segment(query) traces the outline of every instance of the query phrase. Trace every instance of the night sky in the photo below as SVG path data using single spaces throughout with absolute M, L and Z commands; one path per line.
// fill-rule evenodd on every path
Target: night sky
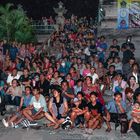
M 33 18 L 34 19 L 41 19 L 42 16 L 47 16 L 45 17 L 53 16 L 54 18 L 55 14 L 53 10 L 53 7 L 57 7 L 57 4 L 60 0 L 4 0 L 0 0 L 0 4 L 4 4 L 10 2 L 10 3 L 14 3 L 16 5 L 20 4 L 22 5 L 24 10 L 28 12 L 27 13 L 28 16 Z M 88 16 L 88 17 L 92 16 L 93 18 L 97 16 L 98 2 L 100 0 L 61 0 L 64 3 L 65 6 L 68 11 L 66 15 L 66 17 L 70 17 L 72 13 L 73 13 L 78 16 Z

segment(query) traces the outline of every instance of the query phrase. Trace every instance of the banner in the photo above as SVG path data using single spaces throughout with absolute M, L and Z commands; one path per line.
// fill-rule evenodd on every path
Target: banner
M 129 25 L 129 6 L 131 2 L 131 0 L 118 0 L 118 21 L 117 25 L 118 29 L 128 29 Z

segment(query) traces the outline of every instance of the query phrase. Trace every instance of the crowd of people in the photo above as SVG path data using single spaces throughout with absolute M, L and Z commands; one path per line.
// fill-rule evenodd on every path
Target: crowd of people
M 119 40 L 114 38 L 111 46 L 108 46 L 105 36 L 97 37 L 94 26 L 90 26 L 91 23 L 87 22 L 86 18 L 82 18 L 83 20 L 79 23 L 74 16 L 73 18 L 66 21 L 64 27 L 60 27 L 58 31 L 54 32 L 49 39 L 49 50 L 43 50 L 39 51 L 40 45 L 31 43 L 27 44 L 22 44 L 14 41 L 10 43 L 3 40 L 0 41 L 0 98 L 0 109 L 1 115 L 5 115 L 7 105 L 12 105 L 16 106 L 17 110 L 15 113 L 2 120 L 5 127 L 16 127 L 22 124 L 26 127 L 37 124 L 36 121 L 44 117 L 51 122 L 46 126 L 56 129 L 60 127 L 66 128 L 68 124 L 71 128 L 80 127 L 78 128 L 100 129 L 105 121 L 107 127 L 106 132 L 110 132 L 112 128 L 111 127 L 110 122 L 114 122 L 115 130 L 121 124 L 121 132 L 124 133 L 133 131 L 140 137 L 140 91 L 139 84 L 140 80 L 139 65 L 134 55 L 135 47 L 131 40 L 131 36 L 128 37 L 126 42 L 120 46 Z M 120 51 L 123 51 L 123 59 L 120 58 Z

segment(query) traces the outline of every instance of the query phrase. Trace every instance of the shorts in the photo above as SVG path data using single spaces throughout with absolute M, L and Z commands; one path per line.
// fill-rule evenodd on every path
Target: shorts
M 38 112 L 34 109 L 31 110 L 32 114 L 33 115 L 34 115 Z

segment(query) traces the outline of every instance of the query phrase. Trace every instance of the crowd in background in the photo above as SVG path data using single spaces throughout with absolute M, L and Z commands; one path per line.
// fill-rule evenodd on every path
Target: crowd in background
M 128 37 L 124 43 L 120 46 L 119 40 L 115 37 L 112 41 L 112 45 L 109 47 L 105 36 L 96 37 L 96 29 L 93 25 L 92 20 L 88 21 L 85 17 L 78 21 L 76 17 L 73 17 L 66 21 L 64 27 L 60 27 L 58 31 L 54 32 L 51 36 L 48 43 L 47 51 L 44 49 L 40 51 L 41 45 L 31 43 L 27 44 L 22 44 L 15 41 L 11 43 L 1 40 L 0 45 L 0 92 L 1 100 L 0 107 L 1 115 L 5 115 L 6 107 L 8 105 L 14 105 L 18 108 L 14 115 L 10 115 L 7 119 L 3 119 L 3 123 L 6 127 L 10 126 L 15 127 L 21 123 L 27 127 L 30 125 L 35 125 L 37 120 L 45 117 L 50 120 L 49 127 L 53 126 L 55 129 L 61 126 L 65 127 L 68 122 L 71 128 L 78 127 L 82 128 L 83 127 L 92 129 L 92 130 L 101 128 L 104 121 L 107 126 L 106 132 L 110 132 L 112 128 L 111 127 L 110 122 L 114 122 L 116 128 L 121 125 L 121 133 L 129 132 L 133 129 L 138 136 L 140 136 L 140 91 L 139 84 L 140 80 L 139 65 L 134 55 L 135 47 L 131 40 L 131 36 Z M 120 58 L 120 52 L 123 52 L 123 58 Z

